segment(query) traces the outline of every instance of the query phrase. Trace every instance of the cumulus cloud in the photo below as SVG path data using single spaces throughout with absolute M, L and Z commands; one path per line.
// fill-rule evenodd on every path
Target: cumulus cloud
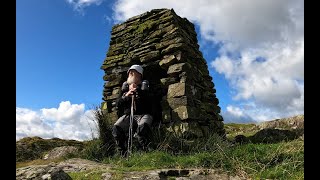
M 156 8 L 173 8 L 178 15 L 187 18 L 195 23 L 199 24 L 201 33 L 205 39 L 214 41 L 215 42 L 231 43 L 238 46 L 247 47 L 263 43 L 267 41 L 276 42 L 281 38 L 286 38 L 288 33 L 300 33 L 304 30 L 303 25 L 304 21 L 303 14 L 304 5 L 302 0 L 282 0 L 284 1 L 270 0 L 259 1 L 251 0 L 245 0 L 241 1 L 235 0 L 224 1 L 218 0 L 203 0 L 199 1 L 195 0 L 184 0 L 183 5 L 178 1 L 162 0 L 158 1 L 138 0 L 117 0 L 114 6 L 114 19 L 120 22 L 134 16 Z M 291 31 L 296 28 L 299 32 Z
M 225 124 L 226 123 L 256 123 L 277 119 L 291 117 L 295 115 L 303 114 L 301 110 L 297 110 L 295 106 L 294 110 L 285 112 L 270 110 L 272 109 L 265 108 L 253 101 L 246 101 L 248 102 L 241 103 L 234 105 L 228 105 L 226 109 L 226 111 L 222 111 L 221 113 L 224 119 Z
M 85 104 L 72 104 L 68 101 L 64 101 L 60 103 L 59 108 L 52 108 L 48 109 L 44 108 L 40 110 L 36 111 L 30 109 L 17 107 L 16 110 L 16 141 L 24 137 L 37 136 L 44 138 L 51 138 L 56 137 L 64 139 L 87 140 L 97 136 L 97 126 L 94 121 L 94 117 L 93 110 L 89 110 L 85 111 Z
M 100 5 L 101 4 L 103 0 L 66 0 L 66 2 L 73 6 L 74 10 L 78 11 L 79 12 L 83 13 L 83 10 L 84 8 L 94 4 L 96 5 Z
M 296 115 L 296 113 L 304 113 L 304 5 L 304 1 L 300 0 L 285 0 L 281 1 L 273 0 L 264 0 L 260 1 L 250 0 L 245 0 L 241 1 L 235 0 L 224 1 L 218 0 L 185 0 L 182 6 L 180 1 L 161 0 L 159 1 L 137 0 L 117 0 L 114 6 L 114 13 L 113 17 L 117 22 L 121 22 L 131 17 L 156 8 L 173 8 L 178 15 L 186 18 L 199 26 L 202 40 L 199 42 L 207 41 L 219 45 L 218 56 L 209 63 L 217 72 L 223 74 L 235 92 L 234 101 L 245 101 L 249 104 L 254 104 L 255 111 L 248 115 L 254 119 L 263 120 L 269 118 L 271 119 L 277 116 Z M 232 114 L 230 108 L 226 113 Z
M 38 113 L 29 109 L 16 107 L 16 140 L 26 136 L 36 136 L 41 135 L 41 137 L 46 138 L 53 136 L 53 132 L 51 127 L 50 124 L 45 122 L 42 116 Z
M 225 55 L 223 55 L 215 59 L 211 64 L 216 70 L 216 71 L 225 75 L 226 79 L 230 81 L 231 86 L 238 90 L 234 100 L 244 99 L 242 100 L 253 100 L 258 104 L 265 108 L 269 108 L 273 110 L 285 113 L 289 110 L 299 111 L 303 113 L 304 101 L 304 41 L 302 40 L 291 43 L 287 43 L 287 47 L 282 44 L 269 44 L 274 46 L 266 47 L 263 49 L 246 49 L 241 52 L 241 57 L 234 59 Z
M 257 122 L 253 120 L 244 110 L 234 106 L 230 105 L 228 107 L 227 105 L 226 111 L 222 111 L 222 113 L 221 113 L 224 119 L 224 123 L 253 123 Z

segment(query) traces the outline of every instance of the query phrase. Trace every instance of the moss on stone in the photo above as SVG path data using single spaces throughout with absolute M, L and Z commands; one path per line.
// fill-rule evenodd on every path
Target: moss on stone
M 124 58 L 125 54 L 121 54 L 119 55 L 111 56 L 106 58 L 104 64 L 106 65 L 110 65 L 114 63 L 116 63 L 120 61 Z

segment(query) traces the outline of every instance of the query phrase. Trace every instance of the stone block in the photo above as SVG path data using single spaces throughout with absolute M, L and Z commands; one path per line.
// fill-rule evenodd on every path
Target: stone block
M 173 109 L 172 113 L 172 117 L 173 121 L 181 121 L 193 119 L 199 119 L 199 109 L 198 111 L 195 107 L 185 106 L 181 106 L 175 109 Z
M 176 38 L 172 39 L 158 43 L 155 47 L 157 48 L 155 49 L 162 49 L 167 47 L 172 44 L 175 44 L 184 42 L 183 38 L 181 37 L 174 37 Z
M 123 78 L 123 75 L 121 74 L 117 74 L 113 73 L 115 74 L 107 74 L 103 76 L 103 80 L 106 81 L 111 81 L 115 80 L 119 78 Z
M 187 83 L 173 83 L 175 84 L 170 84 L 168 88 L 167 98 L 177 97 L 186 96 L 187 94 L 187 90 L 190 90 L 186 88 L 189 87 L 185 84 Z
M 168 98 L 167 101 L 169 105 L 172 109 L 175 109 L 181 106 L 189 106 L 193 107 L 194 105 L 193 100 L 192 102 L 192 98 L 190 95 L 189 97 L 185 96 L 181 96 L 181 97 L 172 98 Z
M 149 62 L 160 57 L 160 53 L 157 49 L 156 51 L 151 51 L 146 54 L 140 58 L 140 62 L 144 63 Z
M 181 50 L 185 50 L 187 47 L 188 46 L 184 43 L 175 43 L 177 44 L 172 44 L 170 45 L 166 48 L 161 51 L 161 54 L 166 54 L 170 53 L 174 51 Z
M 177 63 L 179 64 L 174 64 L 170 66 L 169 67 L 167 73 L 168 75 L 172 77 L 174 76 L 178 76 L 180 73 L 185 72 L 189 73 L 191 69 L 191 65 L 188 63 Z
M 122 81 L 123 81 L 121 77 L 118 77 L 112 81 L 110 81 L 106 82 L 104 87 L 107 88 L 109 88 L 122 85 Z
M 168 78 L 164 78 L 160 79 L 161 85 L 163 88 L 168 88 L 169 85 L 172 84 L 179 82 L 175 79 L 177 78 L 171 77 Z
M 203 131 L 197 122 L 191 121 L 189 122 L 177 122 L 172 125 L 168 128 L 166 129 L 170 132 L 172 132 L 179 137 L 184 138 L 192 137 L 195 138 L 203 137 L 204 136 L 204 132 Z
M 177 60 L 175 56 L 176 55 L 166 55 L 168 56 L 164 56 L 164 57 L 159 63 L 159 65 L 162 67 L 160 68 L 166 69 L 171 65 L 177 62 Z

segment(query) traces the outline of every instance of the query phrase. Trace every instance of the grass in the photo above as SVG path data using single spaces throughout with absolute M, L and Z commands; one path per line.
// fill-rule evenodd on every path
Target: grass
M 64 158 L 60 157 L 62 158 L 52 159 L 53 160 L 49 159 L 51 160 L 38 159 L 29 161 L 21 162 L 16 162 L 16 168 L 18 168 L 34 165 L 44 165 L 52 163 L 57 163 L 62 161 L 66 159 Z
M 304 175 L 304 142 L 300 139 L 289 142 L 284 142 L 273 144 L 253 144 L 237 145 L 230 148 L 223 148 L 212 151 L 194 153 L 187 155 L 175 155 L 161 151 L 155 151 L 148 153 L 142 153 L 136 152 L 128 159 L 116 157 L 105 159 L 103 163 L 114 164 L 113 170 L 119 173 L 134 171 L 142 171 L 154 169 L 169 168 L 216 168 L 221 169 L 231 174 L 240 176 L 241 177 L 250 177 L 260 179 L 303 179 Z
M 184 169 L 191 168 L 213 168 L 222 170 L 232 175 L 237 175 L 244 178 L 263 179 L 304 179 L 304 139 L 296 139 L 292 141 L 269 144 L 231 144 L 226 141 L 221 141 L 215 137 L 210 137 L 207 142 L 195 142 L 194 148 L 189 154 L 166 152 L 157 150 L 146 153 L 135 151 L 129 159 L 121 158 L 117 155 L 106 157 L 102 160 L 103 163 L 112 164 L 111 172 L 113 179 L 122 179 L 125 172 L 139 171 L 143 171 L 155 169 L 172 168 Z M 74 179 L 100 179 L 103 171 L 77 172 L 67 173 Z M 37 160 L 21 163 L 16 163 L 17 168 L 31 165 L 48 164 L 51 162 L 60 162 L 64 158 L 53 160 Z M 206 149 L 200 148 L 206 145 Z
M 74 180 L 101 180 L 101 175 L 105 172 L 99 171 L 84 171 L 80 172 L 69 172 L 68 175 Z

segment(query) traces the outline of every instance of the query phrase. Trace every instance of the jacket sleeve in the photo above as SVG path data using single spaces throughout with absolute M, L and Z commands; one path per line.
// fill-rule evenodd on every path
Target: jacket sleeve
M 130 97 L 126 96 L 124 96 L 126 92 L 119 91 L 121 92 L 120 93 L 116 101 L 116 106 L 118 118 L 122 116 L 125 112 L 125 105 L 129 103 L 130 103 Z
M 119 95 L 116 101 L 116 107 L 120 112 L 124 110 L 124 105 L 128 103 L 130 101 L 130 97 L 126 96 L 123 95 L 127 92 L 120 91 Z
M 151 94 L 149 90 L 141 90 L 139 87 L 138 92 L 138 93 L 141 99 L 144 113 L 152 114 L 152 98 Z

